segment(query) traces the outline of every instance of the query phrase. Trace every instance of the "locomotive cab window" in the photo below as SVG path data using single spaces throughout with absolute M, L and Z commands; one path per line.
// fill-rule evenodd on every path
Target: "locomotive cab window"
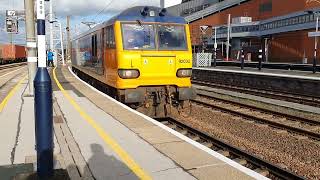
M 155 33 L 154 26 L 150 24 L 145 24 L 141 25 L 137 24 L 122 24 L 123 43 L 124 49 L 128 49 L 145 50 L 154 50 L 155 48 Z
M 185 27 L 184 26 L 172 25 L 158 25 L 158 36 L 159 50 L 187 50 L 187 45 L 186 38 Z
M 122 24 L 123 47 L 127 50 L 156 50 L 154 49 L 161 50 L 187 50 L 187 46 L 186 35 L 185 27 L 181 25 L 172 25 L 162 24 L 158 25 L 150 24 L 131 24 Z

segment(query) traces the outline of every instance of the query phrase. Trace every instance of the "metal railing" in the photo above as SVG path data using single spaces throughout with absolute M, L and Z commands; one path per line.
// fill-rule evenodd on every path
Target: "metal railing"
M 196 21 L 194 20 L 200 19 L 204 17 L 212 14 L 222 10 L 233 6 L 241 3 L 244 2 L 249 1 L 247 0 L 226 0 L 219 3 L 214 4 L 208 7 L 203 10 L 196 12 L 184 18 L 188 22 Z

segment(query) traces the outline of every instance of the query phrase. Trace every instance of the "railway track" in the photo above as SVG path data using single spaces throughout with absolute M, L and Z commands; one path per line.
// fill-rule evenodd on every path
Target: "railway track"
M 229 158 L 239 163 L 244 166 L 253 170 L 272 179 L 304 179 L 304 178 L 278 166 L 273 164 L 258 157 L 229 144 L 217 138 L 211 136 L 204 132 L 200 131 L 171 118 L 166 118 L 164 119 L 160 119 L 161 122 L 171 128 L 183 134 L 207 147 L 212 149 Z
M 11 68 L 18 67 L 22 66 L 27 65 L 27 62 L 23 62 L 21 63 L 17 63 L 2 65 L 0 65 L 0 70 L 10 69 Z
M 196 85 L 206 86 L 214 88 L 223 89 L 237 92 L 249 94 L 268 98 L 282 100 L 301 104 L 308 105 L 316 107 L 320 107 L 320 98 L 310 96 L 306 96 L 297 94 L 285 94 L 282 92 L 268 91 L 257 89 L 252 89 L 241 87 L 232 86 L 219 84 L 212 83 L 200 81 L 192 80 L 192 83 Z
M 241 104 L 225 100 L 223 100 L 204 95 L 198 94 L 199 98 L 191 101 L 202 106 L 214 109 L 231 114 L 235 116 L 238 116 L 245 120 L 249 121 L 253 121 L 260 124 L 264 124 L 269 126 L 283 131 L 283 133 L 292 133 L 296 135 L 300 138 L 308 138 L 316 141 L 320 141 L 320 121 L 313 120 L 291 116 L 289 115 L 258 108 L 248 105 Z

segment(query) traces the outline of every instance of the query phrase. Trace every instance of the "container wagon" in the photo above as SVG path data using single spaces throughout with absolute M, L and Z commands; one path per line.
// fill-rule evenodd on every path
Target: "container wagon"
M 26 50 L 25 46 L 15 45 L 7 44 L 3 44 L 5 45 L 0 45 L 0 64 L 7 64 L 17 62 L 21 62 L 26 61 Z

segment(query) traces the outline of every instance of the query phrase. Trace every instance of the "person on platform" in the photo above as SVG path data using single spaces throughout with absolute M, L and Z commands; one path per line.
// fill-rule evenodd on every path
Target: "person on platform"
M 50 49 L 47 54 L 48 63 L 48 67 L 50 67 L 50 64 L 53 68 L 54 66 L 53 57 L 54 55 L 52 51 Z

